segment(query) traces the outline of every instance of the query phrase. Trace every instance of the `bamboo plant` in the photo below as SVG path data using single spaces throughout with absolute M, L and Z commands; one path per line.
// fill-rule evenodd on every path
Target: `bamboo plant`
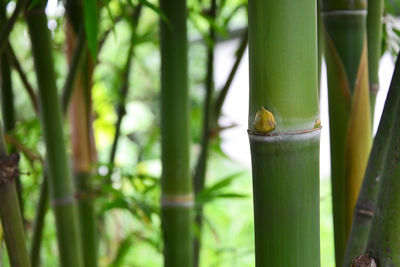
M 320 266 L 319 232 L 319 145 L 320 129 L 318 116 L 317 33 L 316 1 L 310 0 L 289 1 L 251 0 L 249 4 L 249 47 L 250 95 L 248 132 L 249 136 L 252 162 L 254 206 L 255 240 L 256 266 Z
M 161 145 L 162 151 L 162 179 L 161 184 L 162 226 L 164 242 L 164 266 L 168 267 L 185 266 L 192 266 L 192 235 L 191 230 L 193 201 L 192 186 L 189 169 L 189 108 L 187 57 L 186 0 L 177 0 L 173 2 L 166 0 L 160 0 L 160 6 L 167 19 L 161 19 L 161 127 L 162 141 Z
M 367 4 L 365 0 L 350 1 L 344 0 L 337 1 L 322 0 L 322 15 L 324 23 L 325 37 L 325 54 L 328 76 L 328 94 L 330 125 L 332 184 L 332 193 L 334 222 L 335 256 L 337 265 L 342 263 L 348 237 L 351 228 L 353 212 L 364 175 L 371 144 L 371 132 L 370 105 L 368 85 L 368 68 L 366 26 Z
M 4 132 L 9 132 L 13 130 L 15 126 L 15 117 L 14 112 L 12 83 L 11 76 L 10 61 L 5 53 L 0 53 L 1 80 L 0 82 L 1 90 L 1 103 L 4 128 L 0 127 L 0 187 L 0 209 L 1 225 L 4 231 L 4 236 L 11 267 L 17 267 L 30 266 L 28 250 L 27 249 L 23 223 L 23 219 L 20 208 L 21 204 L 16 185 L 16 180 L 19 176 L 18 165 L 19 155 L 15 154 L 8 156 L 7 147 L 4 138 Z M 0 16 L 1 26 L 4 27 L 5 21 L 5 3 L 1 0 L 0 7 Z
M 60 265 L 64 267 L 79 267 L 83 265 L 80 235 L 76 205 L 74 184 L 69 171 L 63 134 L 61 110 L 57 94 L 54 67 L 52 57 L 49 32 L 47 28 L 47 19 L 44 9 L 45 5 L 45 1 L 39 1 L 27 10 L 25 14 L 31 40 L 33 57 L 39 90 L 41 117 L 47 153 L 49 176 L 48 180 L 51 198 L 51 203 L 55 215 L 60 258 Z
M 0 170 L 1 174 L 0 181 L 0 202 L 1 200 L 0 210 L 1 222 L 4 233 L 5 242 L 7 249 L 11 266 L 12 267 L 29 267 L 30 265 L 29 256 L 27 248 L 23 224 L 19 206 L 19 202 L 16 188 L 14 180 L 18 175 L 18 166 L 19 154 L 11 154 L 9 157 L 7 153 L 7 148 L 5 143 L 3 129 L 0 129 Z
M 368 55 L 369 84 L 370 92 L 371 117 L 373 122 L 375 104 L 376 96 L 378 92 L 379 88 L 379 63 L 381 55 L 382 33 L 382 17 L 384 4 L 384 0 L 368 0 L 367 29 Z
M 194 173 L 193 181 L 194 185 L 194 192 L 197 196 L 204 188 L 206 179 L 207 162 L 209 148 L 210 134 L 212 115 L 212 103 L 214 91 L 214 47 L 216 39 L 216 34 L 213 26 L 210 22 L 208 37 L 211 43 L 207 43 L 207 68 L 205 82 L 205 96 L 203 108 L 203 119 L 201 143 L 201 150 Z M 196 232 L 194 236 L 193 249 L 193 266 L 198 267 L 200 264 L 201 238 L 203 215 L 203 205 L 196 205 L 196 212 L 195 216 Z M 217 13 L 217 4 L 216 0 L 211 0 L 211 4 L 209 10 L 209 17 L 211 21 L 215 20 Z
M 78 205 L 83 249 L 85 252 L 83 256 L 84 262 L 84 266 L 91 267 L 97 266 L 97 253 L 96 220 L 94 209 L 94 201 L 91 182 L 91 178 L 93 175 L 93 167 L 96 160 L 96 156 L 92 124 L 91 107 L 91 76 L 92 68 L 90 58 L 86 57 L 78 74 L 74 87 L 69 108 L 69 116 L 71 131 L 72 158 L 74 177 L 78 195 Z M 69 23 L 67 29 L 67 53 L 71 61 L 76 42 L 76 35 Z
M 400 60 L 397 60 L 391 84 L 387 96 L 384 109 L 380 121 L 378 130 L 375 136 L 364 179 L 354 212 L 354 218 L 344 261 L 344 265 L 347 266 L 358 256 L 364 252 L 367 244 L 371 223 L 376 205 L 381 177 L 385 165 L 390 138 L 388 138 L 394 130 L 393 126 L 400 99 L 400 90 L 397 89 L 400 85 Z
M 400 145 L 400 119 L 399 98 L 397 98 L 393 120 L 393 128 L 391 132 L 390 140 L 387 149 L 387 153 L 382 174 L 381 173 L 379 191 L 371 224 L 366 251 L 368 256 L 372 257 L 378 266 L 400 266 L 400 227 L 398 220 L 400 213 L 400 197 L 399 193 L 400 187 L 400 167 L 399 163 Z M 393 79 L 394 86 L 397 91 L 400 83 L 399 66 L 399 62 L 397 62 L 397 70 Z

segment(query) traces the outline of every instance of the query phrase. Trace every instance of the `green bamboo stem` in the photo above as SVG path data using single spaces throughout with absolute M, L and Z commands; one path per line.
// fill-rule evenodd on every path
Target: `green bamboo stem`
M 379 191 L 371 224 L 366 251 L 371 257 L 375 259 L 377 266 L 400 266 L 400 227 L 398 220 L 400 213 L 400 194 L 398 193 L 400 189 L 400 166 L 399 162 L 400 146 L 400 116 L 399 101 L 397 98 L 397 103 L 396 110 L 393 117 L 394 121 L 383 170 L 380 182 Z M 395 90 L 399 91 L 400 76 L 397 69 L 396 75 L 392 78 L 395 85 Z
M 7 158 L 7 148 L 5 142 L 3 129 L 0 129 L 0 167 L 1 171 L 0 194 L 0 213 L 2 226 L 4 231 L 4 235 L 10 262 L 12 267 L 17 267 L 30 266 L 29 261 L 29 257 L 24 232 L 21 201 L 21 194 L 17 194 L 16 179 L 18 179 L 18 161 L 19 157 L 16 153 Z M 1 94 L 2 114 L 4 125 L 4 131 L 9 132 L 13 130 L 15 126 L 14 101 L 12 86 L 10 65 L 7 55 L 1 53 L 0 61 L 1 69 Z M 6 25 L 11 25 L 5 21 L 5 4 L 2 0 L 0 10 L 1 24 L 3 25 L 1 34 L 4 34 L 4 29 L 7 29 Z
M 61 98 L 62 108 L 63 113 L 66 113 L 73 93 L 75 83 L 81 66 L 87 59 L 86 38 L 83 29 L 79 33 L 77 43 L 74 50 L 70 64 L 69 69 L 65 82 Z
M 195 196 L 204 189 L 206 177 L 207 161 L 209 148 L 212 114 L 212 102 L 214 91 L 214 47 L 216 34 L 213 26 L 210 25 L 208 37 L 212 43 L 207 46 L 207 63 L 205 83 L 205 94 L 203 110 L 203 121 L 202 130 L 201 149 L 194 172 L 193 183 Z M 203 211 L 203 206 L 196 204 L 195 215 L 196 234 L 194 235 L 193 244 L 193 266 L 196 267 L 200 266 L 201 239 L 202 233 Z M 216 0 L 212 0 L 209 12 L 210 19 L 214 20 L 217 13 L 217 5 Z
M 61 110 L 56 88 L 55 75 L 51 51 L 50 38 L 47 26 L 47 19 L 44 10 L 44 2 L 41 1 L 26 12 L 26 20 L 28 25 L 32 46 L 32 50 L 39 90 L 41 117 L 42 121 L 49 166 L 49 186 L 51 198 L 51 202 L 55 215 L 60 258 L 60 265 L 63 267 L 79 267 L 83 266 L 80 236 L 74 186 L 69 171 L 63 135 Z
M 319 144 L 320 128 L 315 122 L 318 117 L 317 38 L 316 0 L 289 1 L 251 0 L 249 4 L 249 58 L 250 76 L 249 135 L 252 161 L 254 208 L 256 266 L 320 266 L 319 237 Z
M 365 251 L 376 202 L 380 182 L 384 166 L 386 159 L 387 151 L 389 144 L 389 137 L 393 131 L 393 127 L 394 121 L 400 100 L 400 59 L 396 61 L 395 69 L 380 121 L 378 130 L 375 136 L 363 182 L 354 212 L 352 229 L 350 235 L 346 251 L 344 262 L 344 266 L 349 266 L 352 262 L 354 258 L 360 255 Z
M 379 63 L 381 55 L 382 33 L 382 19 L 383 9 L 384 5 L 383 0 L 368 0 L 367 30 L 368 54 L 369 81 L 370 94 L 371 116 L 373 123 L 376 96 L 378 92 L 379 88 Z
M 46 176 L 46 170 L 44 170 L 43 181 L 41 186 L 40 191 L 39 201 L 37 205 L 35 219 L 33 226 L 33 230 L 32 239 L 30 250 L 30 262 L 32 267 L 40 267 L 40 251 L 42 240 L 44 225 L 45 216 L 48 209 L 48 179 Z
M 4 138 L 3 129 L 0 129 L 0 169 L 2 174 L 0 178 L 1 182 L 0 187 L 0 209 L 1 223 L 3 228 L 5 241 L 10 261 L 10 266 L 15 267 L 30 267 L 28 250 L 27 250 L 25 237 L 23 223 L 20 211 L 19 202 L 16 187 L 13 179 L 18 175 L 18 161 L 19 157 L 16 153 L 8 157 L 7 154 L 7 150 Z
M 173 2 L 166 0 L 160 0 L 160 7 L 168 19 L 168 22 L 161 20 L 161 100 L 162 172 L 161 186 L 162 196 L 161 202 L 162 208 L 162 225 L 164 245 L 164 266 L 168 267 L 185 266 L 192 266 L 192 219 L 193 197 L 189 166 L 189 104 L 187 58 L 187 36 L 186 21 L 187 17 L 186 0 L 177 0 Z
M 76 72 L 71 79 L 71 89 L 65 91 L 70 91 L 71 96 L 69 108 L 70 136 L 72 151 L 72 158 L 74 179 L 77 190 L 79 218 L 81 233 L 81 239 L 83 251 L 83 262 L 85 267 L 97 267 L 98 241 L 97 236 L 96 217 L 94 207 L 94 201 L 92 189 L 92 183 L 93 167 L 96 160 L 96 153 L 94 145 L 94 140 L 92 124 L 91 97 L 91 86 L 92 68 L 90 58 L 86 56 L 87 53 L 85 43 L 80 43 L 85 39 L 82 34 L 83 27 L 80 26 L 81 31 L 78 37 L 71 24 L 72 17 L 70 14 L 67 26 L 67 54 L 70 65 L 71 72 Z M 63 98 L 63 108 L 68 106 L 69 98 Z M 83 58 L 83 52 L 79 53 L 79 50 L 86 51 Z
M 352 222 L 353 212 L 364 175 L 371 145 L 371 128 L 368 71 L 366 29 L 366 1 L 362 0 L 352 1 L 340 1 L 322 0 L 322 17 L 324 22 L 325 36 L 325 48 L 324 52 L 327 65 L 328 79 L 328 93 L 330 122 L 332 195 L 334 221 L 335 257 L 337 265 L 342 263 Z

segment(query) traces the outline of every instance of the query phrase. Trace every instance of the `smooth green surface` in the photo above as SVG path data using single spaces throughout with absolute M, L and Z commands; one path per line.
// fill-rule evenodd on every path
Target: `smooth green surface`
M 9 61 L 6 55 L 4 53 L 1 57 L 1 103 L 3 122 L 5 131 L 8 132 L 14 129 L 15 125 L 14 99 L 11 77 L 11 73 Z
M 92 180 L 92 174 L 84 172 L 75 172 L 74 177 L 75 181 L 78 192 L 79 199 L 78 200 L 78 207 L 80 223 L 81 236 L 83 251 L 84 251 L 83 258 L 85 267 L 94 267 L 98 266 L 97 262 L 98 254 L 98 242 L 97 231 L 98 231 L 96 223 L 98 218 L 95 215 L 95 200 L 93 196 L 93 192 L 91 180 Z
M 320 266 L 319 219 L 319 129 L 314 132 L 293 135 L 271 136 L 265 136 L 249 135 L 251 148 L 253 179 L 254 209 L 256 266 L 274 266 L 278 267 L 293 266 Z
M 350 264 L 354 258 L 362 254 L 365 249 L 371 225 L 372 217 L 365 213 L 365 211 L 373 214 L 376 205 L 376 201 L 379 187 L 379 179 L 382 175 L 390 139 L 389 137 L 393 131 L 393 126 L 399 104 L 400 96 L 400 60 L 397 60 L 391 84 L 387 96 L 377 133 L 376 133 L 367 168 L 356 206 L 353 223 L 346 251 L 344 262 L 346 266 Z
M 164 266 L 169 267 L 189 267 L 193 265 L 192 256 L 192 233 L 193 215 L 191 206 L 186 207 L 172 206 L 164 206 L 162 209 L 162 221 L 164 245 Z
M 345 69 L 347 75 L 347 79 L 352 93 L 354 92 L 356 78 L 360 62 L 363 45 L 365 40 L 366 30 L 365 26 L 366 22 L 366 12 L 365 11 L 359 11 L 354 14 L 349 14 L 345 13 L 341 14 L 337 14 L 333 12 L 326 12 L 322 15 L 326 32 L 334 45 Z M 325 53 L 329 53 L 329 49 L 325 49 Z M 329 84 L 329 77 L 328 82 Z
M 169 20 L 169 24 L 161 21 L 161 119 L 162 145 L 162 160 L 163 166 L 162 191 L 166 194 L 186 194 L 192 191 L 192 184 L 189 175 L 189 102 L 187 72 L 187 41 L 186 18 L 186 0 L 176 0 L 173 4 L 167 0 L 161 0 L 160 4 L 163 11 Z
M 249 56 L 250 100 L 248 127 L 252 129 L 256 113 L 262 106 L 274 114 L 276 125 L 275 132 L 311 129 L 318 116 L 318 97 L 316 89 L 318 85 L 317 64 L 317 32 L 316 1 L 312 0 L 290 1 L 271 1 L 249 0 Z
M 177 0 L 173 2 L 166 0 L 160 0 L 160 7 L 168 19 L 169 24 L 161 19 L 161 124 L 162 176 L 161 180 L 162 210 L 162 226 L 164 241 L 164 267 L 192 267 L 192 204 L 190 198 L 192 191 L 192 185 L 189 168 L 189 106 L 187 52 L 187 32 L 186 23 L 187 15 L 186 0 Z
M 49 32 L 47 26 L 47 19 L 41 2 L 26 13 L 26 18 L 30 34 L 34 61 L 39 90 L 41 116 L 49 166 L 49 187 L 52 201 L 56 201 L 60 199 L 71 199 L 67 201 L 60 201 L 63 204 L 53 205 L 56 221 L 58 241 L 60 257 L 60 265 L 63 267 L 78 267 L 83 266 L 79 227 L 78 224 L 78 215 L 75 203 L 75 192 L 72 179 L 69 171 L 63 135 L 62 124 L 61 111 L 57 92 Z
M 372 121 L 374 117 L 374 113 L 375 103 L 377 92 L 379 88 L 379 63 L 381 55 L 382 37 L 382 21 L 384 2 L 383 0 L 368 0 L 367 30 L 368 50 L 368 66 L 369 70 L 370 90 L 371 114 Z

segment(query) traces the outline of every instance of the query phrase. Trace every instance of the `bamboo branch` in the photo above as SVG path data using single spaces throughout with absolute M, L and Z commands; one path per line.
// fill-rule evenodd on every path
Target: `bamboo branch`
M 230 88 L 237 71 L 239 67 L 245 51 L 248 43 L 248 29 L 245 29 L 242 35 L 241 41 L 238 48 L 236 52 L 236 59 L 227 79 L 218 96 L 215 105 L 214 110 L 215 108 L 215 119 L 218 120 L 221 114 L 223 104 Z
M 132 60 L 134 53 L 136 30 L 139 20 L 142 8 L 141 5 L 138 5 L 135 10 L 132 17 L 132 35 L 124 68 L 119 96 L 119 101 L 117 109 L 117 119 L 115 133 L 110 154 L 109 159 L 110 166 L 113 166 L 116 154 L 122 121 L 123 118 L 126 113 L 125 107 L 126 97 L 128 93 L 129 85 L 129 78 L 132 62 Z M 112 168 L 109 173 L 112 174 Z
M 38 104 L 37 97 L 35 93 L 35 91 L 29 82 L 25 74 L 17 57 L 16 56 L 14 51 L 10 44 L 9 43 L 8 50 L 8 54 L 11 59 L 12 63 L 20 78 L 30 98 L 33 108 L 38 115 Z
M 9 34 L 11 33 L 12 29 L 18 18 L 21 12 L 25 7 L 26 3 L 30 1 L 24 0 L 18 0 L 15 8 L 13 13 L 9 19 L 6 22 L 2 28 L 0 32 L 0 54 L 2 54 L 4 50 L 7 46 L 9 38 Z

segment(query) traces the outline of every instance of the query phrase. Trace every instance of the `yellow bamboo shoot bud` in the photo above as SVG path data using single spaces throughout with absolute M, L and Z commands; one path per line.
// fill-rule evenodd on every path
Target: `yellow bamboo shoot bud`
M 263 107 L 261 107 L 257 112 L 253 123 L 254 129 L 259 132 L 266 133 L 274 130 L 276 122 L 272 113 Z

